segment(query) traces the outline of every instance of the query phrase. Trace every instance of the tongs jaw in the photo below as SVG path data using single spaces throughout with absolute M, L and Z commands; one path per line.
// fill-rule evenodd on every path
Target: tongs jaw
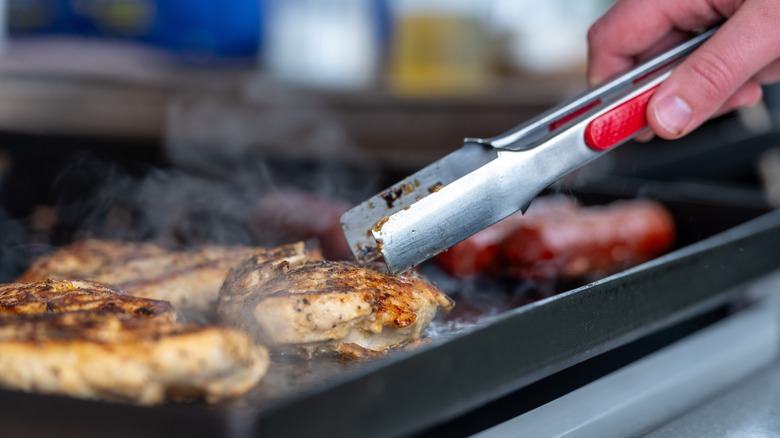
M 646 128 L 645 110 L 654 90 L 680 61 L 713 34 L 716 29 L 711 29 L 611 81 L 541 115 L 499 136 L 488 139 L 466 139 L 461 148 L 383 191 L 345 213 L 341 219 L 342 227 L 353 254 L 360 261 L 383 259 L 391 273 L 402 272 L 431 257 L 479 231 L 520 210 L 524 211 L 542 190 L 560 178 L 637 135 Z

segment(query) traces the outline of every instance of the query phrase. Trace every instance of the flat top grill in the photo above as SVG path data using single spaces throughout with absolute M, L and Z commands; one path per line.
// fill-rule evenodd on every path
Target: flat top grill
M 737 286 L 780 268 L 780 211 L 773 212 L 738 193 L 731 203 L 724 191 L 696 190 L 692 186 L 678 187 L 638 184 L 628 180 L 608 184 L 611 192 L 596 190 L 582 197 L 586 202 L 602 202 L 621 197 L 678 193 L 671 199 L 662 199 L 677 218 L 680 248 L 653 261 L 612 276 L 548 298 L 531 290 L 498 292 L 484 303 L 461 294 L 464 312 L 435 322 L 436 335 L 429 345 L 363 363 L 326 359 L 302 362 L 293 358 L 278 360 L 265 380 L 245 397 L 219 405 L 179 404 L 149 408 L 0 390 L 0 403 L 5 407 L 0 414 L 8 430 L 41 432 L 71 430 L 79 436 L 129 435 L 166 436 L 173 434 L 236 436 L 309 436 L 315 434 L 346 436 L 392 436 L 420 432 L 566 368 L 735 299 Z M 463 284 L 442 281 L 440 286 L 450 293 Z M 42 414 L 47 420 L 45 425 L 33 420 Z

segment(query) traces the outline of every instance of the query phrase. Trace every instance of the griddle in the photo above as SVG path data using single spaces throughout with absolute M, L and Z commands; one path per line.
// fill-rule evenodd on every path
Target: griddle
M 780 211 L 769 211 L 756 192 L 691 185 L 662 184 L 613 179 L 596 185 L 580 195 L 585 202 L 596 203 L 639 195 L 662 200 L 672 211 L 679 229 L 678 248 L 665 256 L 609 277 L 530 303 L 481 317 L 475 324 L 442 331 L 428 344 L 363 363 L 326 360 L 303 363 L 288 358 L 276 365 L 274 373 L 285 373 L 286 379 L 265 381 L 244 398 L 213 406 L 197 402 L 146 407 L 0 390 L 0 418 L 5 436 L 184 436 L 332 436 L 377 437 L 419 434 L 571 367 L 718 308 L 736 305 L 743 299 L 740 286 L 780 268 Z

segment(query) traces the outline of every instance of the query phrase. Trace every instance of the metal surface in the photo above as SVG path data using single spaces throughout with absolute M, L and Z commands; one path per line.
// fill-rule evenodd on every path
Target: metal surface
M 629 72 L 500 136 L 489 139 L 467 139 L 462 149 L 453 153 L 364 202 L 343 215 L 340 222 L 354 257 L 366 261 L 382 258 L 391 273 L 402 272 L 441 252 L 481 230 L 520 210 L 524 210 L 542 190 L 563 176 L 595 159 L 607 151 L 594 151 L 585 144 L 584 138 L 588 124 L 601 115 L 655 87 L 667 78 L 675 64 L 714 33 L 713 29 L 667 52 Z M 617 144 L 622 143 L 633 137 L 629 135 Z
M 406 208 L 433 192 L 455 181 L 493 161 L 498 157 L 498 150 L 477 144 L 467 143 L 463 147 L 417 172 L 347 212 L 341 218 L 342 227 L 352 252 L 358 260 L 371 260 L 381 255 L 376 241 L 371 232 L 379 220 Z
M 593 115 L 537 147 L 520 151 L 500 150 L 496 159 L 386 218 L 384 222 L 371 228 L 371 233 L 388 267 L 391 272 L 402 272 L 443 251 L 455 244 L 520 210 L 525 210 L 539 193 L 558 179 L 605 153 L 595 151 L 586 146 L 583 140 L 586 127 L 597 115 Z M 626 98 L 631 99 L 658 84 L 665 78 L 661 77 L 649 82 Z
M 553 437 L 612 437 L 635 436 L 659 425 L 699 404 L 778 359 L 780 348 L 780 314 L 777 307 L 764 302 L 736 314 L 630 365 L 536 409 L 476 435 L 479 438 L 496 438 L 512 436 Z M 713 436 L 707 432 L 695 436 Z M 689 434 L 676 434 L 675 436 L 694 436 Z
M 777 361 L 769 366 L 710 401 L 644 436 L 648 438 L 705 437 L 754 437 L 759 438 L 780 436 L 780 362 Z
M 780 436 L 780 369 L 780 358 L 776 358 L 771 363 L 702 404 L 656 428 L 645 436 L 653 438 L 688 436 L 727 437 L 759 437 Z M 756 299 L 767 301 L 776 309 L 780 308 L 780 273 L 755 286 L 748 292 Z M 738 343 L 751 343 L 756 333 L 752 333 Z M 744 355 L 742 361 L 752 361 L 752 356 Z M 766 348 L 779 348 L 775 345 Z M 774 323 L 769 322 L 765 325 L 770 326 Z

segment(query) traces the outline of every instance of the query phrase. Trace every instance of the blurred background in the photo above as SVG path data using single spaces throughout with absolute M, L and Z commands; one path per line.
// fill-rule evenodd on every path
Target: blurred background
M 271 192 L 278 199 L 313 193 L 340 206 L 356 202 L 459 147 L 464 137 L 494 136 L 585 89 L 586 32 L 591 23 L 610 6 L 610 0 L 164 0 L 1 0 L 0 5 L 0 137 L 0 277 L 9 278 L 38 251 L 85 235 L 159 240 L 176 244 L 204 241 L 265 243 L 279 232 L 262 221 L 279 203 L 262 204 Z M 764 105 L 723 117 L 683 141 L 672 144 L 659 141 L 619 149 L 576 175 L 573 182 L 611 178 L 700 181 L 749 189 L 755 196 L 777 199 L 780 184 L 773 89 L 768 89 Z M 339 206 L 321 220 L 331 223 L 341 210 Z M 317 226 L 301 225 L 303 236 Z
M 490 135 L 509 128 L 533 113 L 583 89 L 587 28 L 611 3 L 601 0 L 535 2 L 522 0 L 209 0 L 200 2 L 139 0 L 3 0 L 8 24 L 0 73 L 14 79 L 14 110 L 1 110 L 14 120 L 2 124 L 18 130 L 127 138 L 164 138 L 167 145 L 186 143 L 226 143 L 231 152 L 262 144 L 280 154 L 333 156 L 349 145 L 376 155 L 391 165 L 423 164 L 456 146 L 464 135 Z M 301 136 L 296 119 L 299 110 L 312 113 L 315 107 L 331 114 L 311 116 L 331 134 Z M 443 117 L 415 122 L 415 118 L 435 113 Z M 506 108 L 521 105 L 521 113 L 502 114 Z M 421 142 L 404 136 L 411 133 L 415 136 L 431 134 Z

